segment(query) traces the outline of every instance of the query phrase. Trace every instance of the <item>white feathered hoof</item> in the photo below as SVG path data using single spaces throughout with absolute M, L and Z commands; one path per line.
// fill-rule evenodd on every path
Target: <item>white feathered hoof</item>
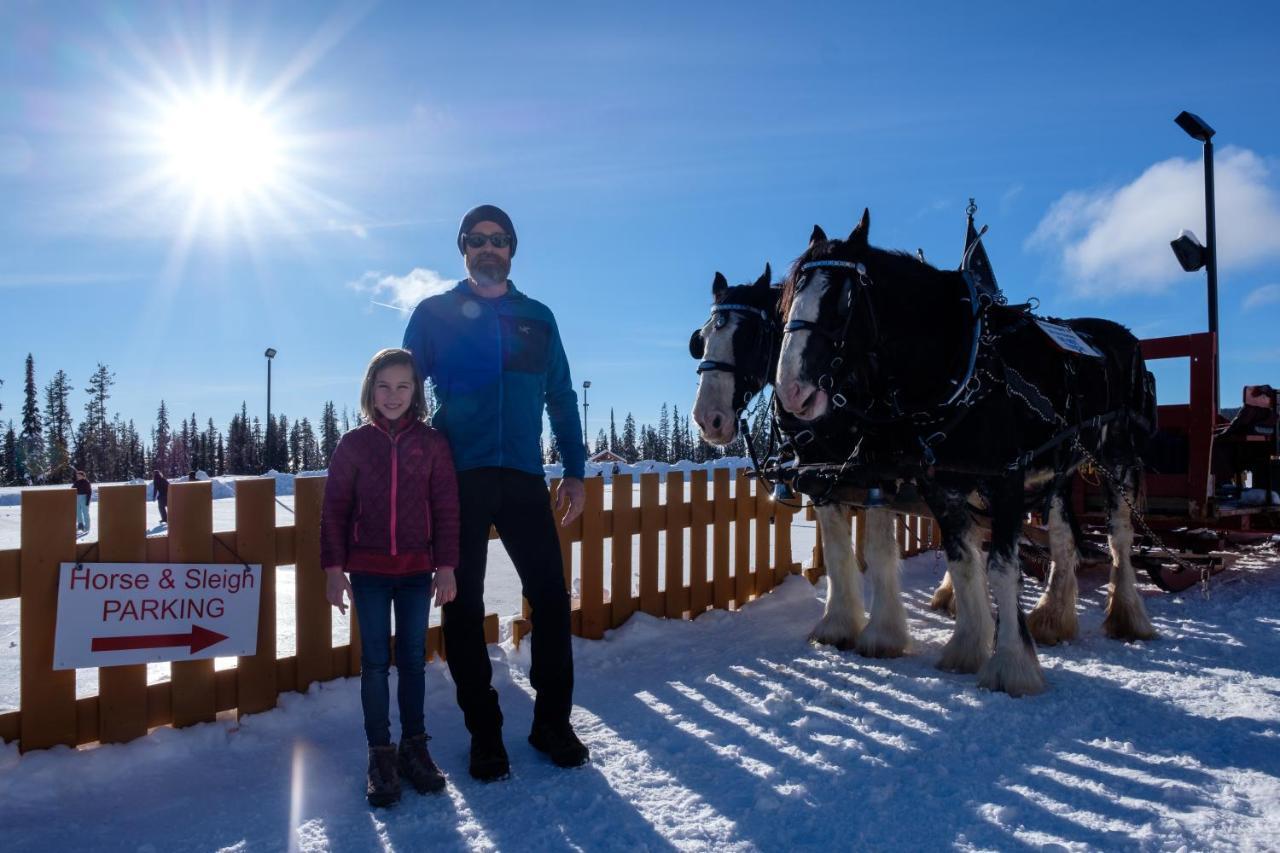
M 855 644 L 863 630 L 865 622 L 840 614 L 827 613 L 817 624 L 809 635 L 809 641 L 816 644 L 833 646 L 842 651 L 846 651 L 855 648 Z
M 956 615 L 956 605 L 954 591 L 949 575 L 947 575 L 934 592 L 929 605 L 932 611 L 944 611 L 954 619 Z
M 1135 595 L 1131 598 L 1123 599 L 1115 595 L 1109 599 L 1103 625 L 1106 635 L 1111 638 L 1126 641 L 1157 639 L 1158 635 L 1146 613 L 1140 597 Z
M 1013 697 L 1033 695 L 1043 692 L 1046 686 L 1042 670 L 1033 650 L 1027 646 L 1010 648 L 999 648 L 979 671 L 978 678 L 979 686 L 988 690 L 1004 692 Z
M 1028 629 L 1037 644 L 1048 646 L 1075 639 L 1078 634 L 1078 620 L 1074 607 L 1063 607 L 1044 597 L 1028 615 L 1026 621 Z
M 855 644 L 855 650 L 861 656 L 873 658 L 896 658 L 905 654 L 910 644 L 910 639 L 905 625 L 877 625 L 874 621 L 859 635 Z
M 976 673 L 990 657 L 992 641 L 990 634 L 984 636 L 979 632 L 971 631 L 956 631 L 944 647 L 936 667 L 942 671 L 967 674 Z

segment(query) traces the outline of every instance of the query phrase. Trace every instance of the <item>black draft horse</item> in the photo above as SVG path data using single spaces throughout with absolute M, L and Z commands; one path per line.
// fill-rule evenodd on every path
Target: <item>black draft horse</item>
M 813 641 L 875 657 L 897 657 L 908 649 L 909 635 L 899 579 L 900 556 L 891 510 L 870 508 L 866 513 L 864 566 L 859 566 L 846 505 L 816 495 L 815 507 L 829 584 L 824 614 L 809 636 Z M 755 284 L 730 286 L 726 278 L 717 272 L 713 282 L 711 316 L 690 337 L 690 353 L 698 362 L 699 384 L 692 412 L 704 441 L 721 447 L 736 438 L 739 421 L 753 397 L 772 382 L 781 346 L 780 300 L 783 290 L 772 286 L 769 265 Z M 796 462 L 807 465 L 838 465 L 849 456 L 858 439 L 849 422 L 830 418 L 820 437 L 796 448 Z M 860 569 L 868 575 L 874 592 L 869 620 L 865 611 Z M 781 413 L 774 413 L 784 433 L 813 432 Z
M 1076 635 L 1077 526 L 1068 501 L 1071 476 L 1082 464 L 1094 465 L 1107 485 L 1108 523 L 1113 560 L 1104 627 L 1109 636 L 1128 639 L 1155 637 L 1136 587 L 1130 555 L 1133 534 L 1129 509 L 1141 488 L 1141 453 L 1154 430 L 1154 381 L 1146 370 L 1136 338 L 1122 326 L 1099 318 L 1053 321 L 983 299 L 965 272 L 939 270 L 912 256 L 868 245 L 869 215 L 866 211 L 846 240 L 829 240 L 818 226 L 785 281 L 782 308 L 786 320 L 775 385 L 779 403 L 795 417 L 812 423 L 837 410 L 853 414 L 865 435 L 858 451 L 863 465 L 883 476 L 886 489 L 906 480 L 913 482 L 939 522 L 956 598 L 956 626 L 938 665 L 944 670 L 979 673 L 979 685 L 1017 695 L 1039 692 L 1045 686 L 1032 635 L 1049 644 Z M 1030 508 L 1046 511 L 1053 564 L 1047 589 L 1027 619 L 1019 607 L 1017 547 L 1025 514 Z M 980 540 L 969 502 L 985 505 L 991 517 L 991 548 L 984 575 Z M 998 626 L 992 624 L 987 579 L 996 601 Z

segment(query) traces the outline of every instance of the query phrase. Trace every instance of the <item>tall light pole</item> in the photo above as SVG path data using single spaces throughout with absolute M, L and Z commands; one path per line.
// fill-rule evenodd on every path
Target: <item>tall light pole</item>
M 265 350 L 264 354 L 267 360 L 267 417 L 264 462 L 269 464 L 272 459 L 274 448 L 272 439 L 273 433 L 273 423 L 271 413 L 271 370 L 272 362 L 278 351 L 270 347 Z
M 1191 137 L 1203 144 L 1206 222 L 1206 244 L 1200 247 L 1192 235 L 1183 234 L 1173 242 L 1174 251 L 1185 271 L 1193 271 L 1205 266 L 1207 272 L 1208 328 L 1216 337 L 1219 331 L 1218 314 L 1215 202 L 1214 196 L 1213 145 L 1211 141 L 1216 132 L 1201 118 L 1187 111 L 1183 111 L 1175 119 L 1175 123 Z M 1215 348 L 1214 371 L 1214 408 L 1215 416 L 1220 405 L 1219 366 Z
M 583 433 L 584 447 L 589 458 L 591 454 L 587 428 L 588 420 L 588 409 L 589 407 L 587 390 L 592 386 L 590 380 L 584 380 L 582 385 L 583 389 Z

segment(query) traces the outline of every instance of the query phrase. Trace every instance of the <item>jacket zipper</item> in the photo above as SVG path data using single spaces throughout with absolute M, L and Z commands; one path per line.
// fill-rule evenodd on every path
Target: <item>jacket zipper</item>
M 497 414 L 498 436 L 498 468 L 503 466 L 503 440 L 504 400 L 505 384 L 503 356 L 503 346 L 502 315 L 499 303 L 494 305 L 497 322 L 498 360 L 497 370 L 498 374 L 499 410 Z
M 398 440 L 403 430 L 392 436 L 391 468 L 391 505 L 390 522 L 391 556 L 397 556 L 397 540 L 396 536 L 397 518 L 398 461 Z

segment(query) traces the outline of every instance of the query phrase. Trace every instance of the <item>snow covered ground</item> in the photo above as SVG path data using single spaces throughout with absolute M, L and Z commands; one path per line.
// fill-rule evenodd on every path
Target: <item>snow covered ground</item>
M 528 647 L 491 646 L 513 768 L 510 780 L 483 786 L 466 775 L 467 740 L 443 664 L 428 666 L 428 720 L 432 751 L 451 781 L 444 795 L 423 798 L 411 792 L 391 811 L 370 811 L 362 800 L 364 753 L 356 679 L 315 686 L 307 695 L 286 694 L 273 712 L 176 731 L 165 728 L 130 744 L 75 751 L 63 748 L 19 756 L 13 745 L 0 748 L 0 824 L 5 851 L 92 850 L 696 850 L 962 849 L 1117 850 L 1275 849 L 1280 822 L 1280 557 L 1270 550 L 1246 557 L 1216 582 L 1207 601 L 1196 590 L 1174 597 L 1143 587 L 1160 640 L 1127 645 L 1104 639 L 1100 629 L 1104 574 L 1082 575 L 1081 639 L 1040 653 L 1050 685 L 1045 695 L 1017 700 L 977 689 L 974 677 L 940 673 L 932 668 L 951 624 L 926 606 L 942 568 L 931 554 L 907 561 L 903 576 L 916 648 L 903 659 L 876 661 L 807 644 L 805 636 L 821 612 L 825 587 L 796 578 L 739 612 L 712 612 L 689 624 L 638 616 L 599 642 L 577 641 L 576 723 L 593 756 L 589 766 L 557 770 L 523 741 L 531 719 Z

